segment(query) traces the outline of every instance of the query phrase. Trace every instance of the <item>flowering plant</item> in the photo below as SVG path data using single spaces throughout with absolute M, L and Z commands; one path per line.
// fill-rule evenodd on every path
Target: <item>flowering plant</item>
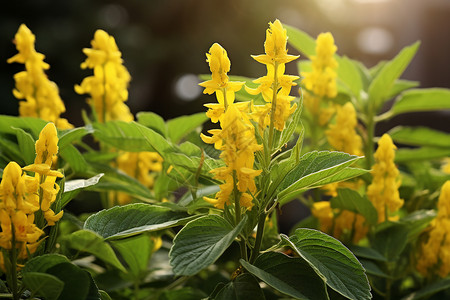
M 421 299 L 433 295 L 442 296 L 450 286 L 447 277 L 450 271 L 447 236 L 450 189 L 448 170 L 440 168 L 449 151 L 450 139 L 447 134 L 427 128 L 395 128 L 378 138 L 374 135 L 376 123 L 402 113 L 450 108 L 450 91 L 443 89 L 418 89 L 418 83 L 399 79 L 418 48 L 418 43 L 405 48 L 392 60 L 368 69 L 359 62 L 337 55 L 332 33 L 323 33 L 315 40 L 303 32 L 275 20 L 267 30 L 263 54 L 252 56 L 257 62 L 265 65 L 268 73 L 257 79 L 229 75 L 231 63 L 226 50 L 215 42 L 206 55 L 211 74 L 203 77 L 204 94 L 216 95 L 217 103 L 206 104 L 207 112 L 165 120 L 151 112 L 139 112 L 135 121 L 126 104 L 131 77 L 124 65 L 114 38 L 101 30 L 96 31 L 90 47 L 83 50 L 87 57 L 80 67 L 94 70 L 93 74 L 74 86 L 76 93 L 88 95 L 91 114 L 83 113 L 84 127 L 75 127 L 60 116 L 65 110 L 56 85 L 44 75 L 48 65 L 34 47 L 35 36 L 23 24 L 14 38 L 19 53 L 7 61 L 25 64 L 25 70 L 15 75 L 14 96 L 20 100 L 18 117 L 0 116 L 0 165 L 3 170 L 0 186 L 0 268 L 4 274 L 0 292 L 10 299 L 245 299 L 278 299 L 286 296 L 298 299 L 400 299 Z M 279 209 L 291 201 L 300 201 L 311 210 L 311 216 L 303 220 L 287 235 L 278 231 Z M 99 200 L 104 209 L 77 216 L 71 209 L 88 199 L 88 194 Z M 297 62 L 300 77 L 285 74 L 287 64 L 300 58 L 287 53 L 288 42 L 308 59 Z M 209 118 L 216 127 L 202 134 L 198 129 Z M 392 98 L 397 99 L 387 112 L 380 113 L 382 107 Z M 418 147 L 414 149 L 397 149 L 394 142 Z

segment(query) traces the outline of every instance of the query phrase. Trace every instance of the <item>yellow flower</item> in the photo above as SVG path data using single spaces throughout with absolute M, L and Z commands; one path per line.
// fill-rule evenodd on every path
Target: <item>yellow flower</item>
M 75 86 L 75 91 L 79 94 L 90 94 L 90 98 L 88 101 L 95 113 L 99 122 L 104 122 L 110 120 L 132 121 L 133 117 L 128 108 L 124 103 L 128 98 L 128 87 L 131 77 L 123 63 L 120 52 L 115 42 L 114 38 L 102 30 L 97 30 L 94 35 L 94 39 L 91 42 L 92 48 L 86 48 L 82 50 L 87 56 L 86 61 L 81 64 L 81 68 L 92 68 L 95 74 L 84 79 L 81 84 Z
M 54 122 L 60 129 L 66 129 L 74 127 L 66 119 L 60 118 L 60 114 L 65 113 L 65 107 L 63 102 L 60 97 L 57 85 L 48 79 L 44 70 L 49 69 L 49 65 L 43 61 L 45 57 L 43 54 L 36 52 L 34 45 L 35 41 L 35 36 L 23 23 L 15 36 L 14 42 L 19 53 L 7 60 L 8 64 L 15 62 L 25 64 L 25 70 L 14 75 L 16 86 L 13 92 L 14 96 L 19 99 L 25 99 L 25 101 L 20 101 L 19 106 L 19 115 L 25 117 L 36 117 L 47 121 Z
M 268 74 L 255 80 L 252 82 L 259 84 L 257 88 L 253 89 L 246 86 L 246 91 L 253 95 L 261 94 L 268 104 L 262 106 L 252 105 L 253 117 L 259 124 L 260 129 L 263 129 L 272 122 L 275 129 L 282 131 L 286 121 L 296 108 L 296 103 L 292 107 L 290 104 L 294 97 L 289 96 L 292 87 L 297 84 L 293 81 L 299 78 L 297 76 L 285 75 L 285 64 L 298 58 L 299 56 L 288 55 L 286 47 L 287 39 L 286 29 L 282 28 L 281 21 L 277 20 L 273 23 L 269 23 L 269 28 L 266 32 L 265 51 L 264 55 L 251 56 L 257 61 L 266 65 Z
M 428 229 L 428 238 L 426 242 L 421 245 L 421 252 L 416 267 L 419 272 L 426 276 L 431 272 L 436 271 L 440 277 L 446 277 L 450 272 L 450 253 L 448 249 L 450 248 L 450 181 L 446 181 L 442 187 L 440 196 L 438 201 L 437 214 L 436 218 L 431 223 Z
M 373 179 L 367 190 L 367 195 L 371 202 L 372 202 L 378 213 L 378 222 L 380 223 L 385 221 L 402 206 L 404 201 L 400 199 L 398 189 L 401 183 L 399 177 L 399 172 L 394 162 L 396 147 L 388 134 L 384 134 L 378 142 L 378 148 L 375 153 L 374 157 L 376 162 L 371 171 Z
M 311 56 L 312 66 L 312 72 L 303 72 L 300 74 L 304 77 L 303 82 L 306 89 L 312 92 L 316 96 L 332 98 L 336 97 L 337 93 L 336 80 L 337 75 L 336 70 L 338 65 L 337 62 L 333 56 L 337 49 L 334 43 L 334 39 L 331 33 L 327 32 L 328 33 L 322 33 L 317 37 L 316 44 L 316 56 Z
M 325 132 L 329 143 L 335 150 L 342 151 L 354 155 L 362 155 L 362 140 L 360 136 L 356 133 L 356 127 L 358 123 L 355 109 L 351 103 L 347 102 L 345 105 L 337 107 L 336 123 L 329 125 L 329 129 Z
M 261 145 L 257 144 L 254 134 L 254 128 L 250 121 L 248 116 L 240 110 L 238 104 L 234 103 L 229 105 L 220 121 L 221 129 L 217 129 L 209 132 L 214 134 L 212 138 L 202 135 L 203 142 L 214 143 L 222 152 L 220 156 L 225 163 L 226 167 L 217 168 L 211 171 L 217 179 L 226 181 L 220 187 L 220 192 L 217 193 L 215 199 L 205 198 L 205 200 L 213 204 L 218 208 L 224 208 L 225 203 L 231 205 L 230 197 L 235 187 L 241 193 L 240 198 L 240 203 L 249 210 L 253 205 L 251 195 L 256 195 L 256 186 L 253 179 L 260 174 L 261 170 L 253 170 L 254 158 L 254 153 L 262 149 Z
M 48 123 L 42 130 L 39 135 L 39 138 L 35 145 L 36 157 L 34 163 L 37 164 L 45 164 L 51 167 L 54 158 L 57 154 L 58 150 L 58 140 L 56 126 L 52 123 Z

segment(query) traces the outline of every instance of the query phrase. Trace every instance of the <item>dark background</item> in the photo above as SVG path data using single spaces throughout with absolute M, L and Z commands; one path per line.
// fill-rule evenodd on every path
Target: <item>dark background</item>
M 214 42 L 219 42 L 227 51 L 232 63 L 231 74 L 258 77 L 265 73 L 264 66 L 255 62 L 249 55 L 263 53 L 263 44 L 268 23 L 278 18 L 283 22 L 300 28 L 315 37 L 321 32 L 330 31 L 334 35 L 339 53 L 362 61 L 368 66 L 372 66 L 380 60 L 392 58 L 401 48 L 418 40 L 423 41 L 418 53 L 403 78 L 420 81 L 422 87 L 450 87 L 450 1 L 444 0 L 269 0 L 125 0 L 120 1 L 86 0 L 58 1 L 52 0 L 17 1 L 8 1 L 8 7 L 2 7 L 0 14 L 0 91 L 2 97 L 1 114 L 17 115 L 18 104 L 11 92 L 14 86 L 13 74 L 24 68 L 18 64 L 8 65 L 5 60 L 17 53 L 12 41 L 20 24 L 25 23 L 36 36 L 36 49 L 45 55 L 51 67 L 47 74 L 58 85 L 67 109 L 65 116 L 69 121 L 78 126 L 82 125 L 80 110 L 88 108 L 83 95 L 77 95 L 72 86 L 80 83 L 84 77 L 91 75 L 91 70 L 80 70 L 80 64 L 85 58 L 81 48 L 89 47 L 95 30 L 101 28 L 114 36 L 132 77 L 128 104 L 132 112 L 153 111 L 167 119 L 177 116 L 202 111 L 204 103 L 215 101 L 214 97 L 201 95 L 201 90 L 196 84 L 195 74 L 210 73 L 205 59 L 205 53 Z M 442 112 L 417 118 L 409 115 L 395 119 L 393 123 L 420 123 L 429 122 L 433 126 L 443 126 Z M 378 131 L 384 131 L 393 124 L 380 124 Z M 295 64 L 291 64 L 287 73 L 296 73 Z

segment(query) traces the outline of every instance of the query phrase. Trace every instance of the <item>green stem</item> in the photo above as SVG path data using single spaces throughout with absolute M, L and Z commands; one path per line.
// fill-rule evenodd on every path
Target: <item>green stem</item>
M 257 228 L 256 238 L 254 247 L 252 250 L 251 256 L 249 262 L 252 263 L 255 261 L 259 254 L 263 236 L 265 223 L 266 215 L 264 211 L 260 214 L 259 218 Z
M 233 193 L 235 208 L 235 224 L 237 227 L 241 220 L 241 209 L 240 205 L 239 192 L 236 187 L 237 180 L 236 179 L 236 171 L 233 171 L 233 180 L 234 184 Z M 244 239 L 241 235 L 239 242 L 240 250 L 242 259 L 247 260 L 247 253 L 246 244 Z
M 11 256 L 10 258 L 11 262 L 12 282 L 12 288 L 11 286 L 12 291 L 12 295 L 14 300 L 19 300 L 20 296 L 18 292 L 17 275 L 17 260 L 15 232 L 15 229 L 14 224 L 11 224 L 12 233 L 11 244 L 12 248 L 11 249 Z
M 371 113 L 368 115 L 366 127 L 367 131 L 367 142 L 365 150 L 365 154 L 366 164 L 367 169 L 371 169 L 372 166 L 374 161 L 373 152 L 374 154 L 374 142 L 375 128 L 375 124 L 373 116 Z

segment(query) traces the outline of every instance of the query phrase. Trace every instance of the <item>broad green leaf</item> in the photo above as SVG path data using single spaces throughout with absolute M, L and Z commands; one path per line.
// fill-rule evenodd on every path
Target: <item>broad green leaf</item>
M 63 300 L 75 300 L 86 299 L 89 294 L 90 286 L 90 277 L 88 272 L 82 269 L 71 263 L 61 263 L 52 267 L 47 269 L 46 273 L 47 273 L 56 277 L 64 283 L 64 287 L 58 299 Z
M 365 299 L 371 299 L 370 286 L 363 268 L 352 252 L 345 247 L 341 242 L 319 231 L 310 229 L 297 229 L 293 235 L 289 237 L 281 235 L 282 240 L 296 252 L 300 256 L 308 262 L 318 275 L 325 279 L 326 284 L 332 289 L 342 295 L 350 299 L 360 300 Z
M 393 140 L 397 143 L 416 146 L 424 146 L 435 147 L 450 148 L 450 134 L 440 131 L 435 130 L 427 127 L 409 127 L 397 126 L 389 131 L 389 134 Z
M 367 274 L 379 277 L 388 278 L 389 276 L 384 272 L 372 261 L 364 259 L 360 259 L 360 262 L 364 268 Z
M 56 265 L 63 263 L 67 263 L 70 261 L 65 256 L 58 254 L 43 254 L 45 255 L 38 256 L 31 259 L 26 263 L 24 269 L 23 267 L 22 273 L 35 272 L 45 273 L 48 269 Z
M 140 112 L 135 116 L 137 117 L 137 121 L 138 123 L 150 128 L 165 137 L 167 136 L 167 127 L 165 122 L 163 118 L 157 114 L 156 114 L 152 112 Z
M 199 113 L 186 116 L 182 116 L 172 119 L 167 122 L 168 136 L 173 143 L 179 143 L 181 139 L 194 130 L 200 126 L 208 119 L 205 113 Z
M 79 140 L 86 135 L 92 133 L 93 131 L 92 126 L 87 126 L 89 127 L 83 127 L 75 128 L 67 130 L 61 132 L 58 142 L 59 151 L 60 150 L 71 144 L 73 142 Z
M 408 242 L 418 237 L 429 224 L 436 216 L 436 210 L 419 210 L 412 213 L 401 219 L 402 224 L 404 224 L 408 229 Z
M 421 82 L 406 80 L 399 79 L 395 81 L 394 85 L 391 90 L 388 96 L 388 99 L 391 99 L 397 96 L 402 92 L 408 89 L 414 88 L 419 86 Z
M 404 148 L 396 150 L 395 161 L 396 163 L 400 163 L 416 161 L 420 161 L 444 158 L 450 156 L 450 148 L 440 148 L 423 147 L 419 148 L 413 149 Z
M 373 244 L 374 248 L 390 261 L 392 261 L 396 259 L 404 249 L 406 247 L 408 240 L 408 227 L 405 225 L 400 223 L 386 222 L 382 223 L 382 227 L 376 232 Z
M 440 279 L 433 282 L 427 286 L 423 288 L 418 291 L 414 292 L 406 297 L 401 300 L 415 300 L 426 299 L 430 299 L 430 296 L 444 290 L 446 290 L 450 288 L 450 279 Z
M 169 208 L 140 203 L 114 207 L 97 213 L 90 216 L 86 221 L 84 225 L 84 229 L 90 230 L 95 232 L 106 239 L 115 239 L 130 236 L 149 231 L 155 231 L 171 227 L 185 224 L 198 216 L 191 216 L 184 212 L 178 211 L 173 211 Z
M 14 142 L 10 140 L 3 137 L 0 137 L 0 148 L 1 154 L 7 156 L 9 162 L 10 160 L 14 161 L 20 164 L 24 163 L 21 152 L 18 145 Z
M 113 246 L 120 254 L 122 258 L 125 262 L 127 264 L 127 268 L 131 273 L 135 279 L 140 279 L 141 277 L 146 275 L 146 271 L 148 267 L 148 263 L 154 247 L 154 243 L 148 235 L 143 234 L 141 235 L 135 236 L 128 238 L 115 241 L 111 241 Z
M 96 185 L 104 174 L 102 173 L 99 174 L 88 179 L 79 179 L 66 181 L 64 185 L 64 191 L 61 198 L 61 207 L 64 207 L 68 203 L 83 189 L 92 186 Z
M 23 274 L 22 282 L 31 292 L 32 294 L 36 295 L 41 296 L 48 300 L 57 300 L 62 291 L 64 287 L 64 282 L 59 279 L 55 276 L 49 274 L 36 272 L 30 272 Z
M 0 115 L 0 132 L 2 133 L 15 134 L 15 128 L 20 128 L 32 132 L 33 138 L 37 139 L 41 130 L 48 122 L 41 119 L 28 117 L 18 117 L 14 116 Z
M 229 282 L 226 286 L 222 288 L 214 299 L 217 300 L 245 300 L 254 299 L 265 300 L 265 297 L 258 282 L 254 276 L 248 273 L 243 273 L 235 278 L 233 281 Z
M 315 39 L 303 31 L 288 25 L 283 24 L 283 27 L 287 30 L 288 42 L 297 50 L 301 52 L 309 58 L 316 53 L 316 44 Z
M 206 215 L 190 222 L 183 227 L 174 238 L 174 243 L 169 253 L 170 263 L 173 267 L 174 273 L 178 275 L 184 275 L 188 276 L 196 274 L 203 269 L 215 262 L 231 244 L 239 234 L 243 228 L 247 219 L 245 215 L 239 224 L 234 227 L 223 218 L 217 215 Z
M 314 151 L 305 154 L 301 157 L 297 166 L 285 176 L 279 188 L 278 198 L 281 204 L 293 198 L 303 191 L 312 187 L 318 186 L 317 183 L 331 177 L 360 159 L 360 157 L 341 152 L 336 152 L 322 151 L 320 152 Z
M 357 257 L 365 258 L 378 261 L 386 262 L 387 260 L 381 253 L 376 250 L 372 248 L 364 247 L 356 245 L 350 245 L 349 248 Z
M 255 261 L 253 265 L 241 259 L 240 262 L 245 269 L 275 289 L 285 294 L 298 299 L 308 299 L 315 300 L 328 299 L 325 282 L 303 258 L 291 258 L 281 253 L 273 252 L 262 253 Z
M 204 196 L 208 196 L 216 193 L 220 190 L 219 186 L 215 185 L 213 186 L 207 186 L 197 190 L 196 193 L 197 199 L 201 198 Z M 179 200 L 178 204 L 181 206 L 185 206 L 184 207 L 190 204 L 194 200 L 191 193 L 187 193 Z
M 386 114 L 386 118 L 390 117 L 389 118 L 399 114 L 413 112 L 431 111 L 448 110 L 450 109 L 450 90 L 442 88 L 428 88 L 426 89 L 413 89 L 403 92 L 395 101 L 392 107 Z
M 88 169 L 88 165 L 84 158 L 77 148 L 74 146 L 69 144 L 60 151 L 59 154 L 70 166 L 75 173 L 84 173 Z
M 19 149 L 22 155 L 25 164 L 29 165 L 34 163 L 34 160 L 36 156 L 35 147 L 35 142 L 32 136 L 31 135 L 20 128 L 12 128 L 17 131 L 16 132 L 17 142 L 18 140 Z
M 73 233 L 69 236 L 70 247 L 77 250 L 89 253 L 95 255 L 99 259 L 111 265 L 124 272 L 126 272 L 125 268 L 118 259 L 114 251 L 108 243 L 104 241 L 102 237 L 91 231 L 85 230 L 80 230 Z
M 374 225 L 378 222 L 378 216 L 377 211 L 370 200 L 369 201 L 366 195 L 362 196 L 357 192 L 353 190 L 349 189 L 338 189 L 338 196 L 330 200 L 332 208 L 337 208 L 346 210 L 363 215 L 369 224 Z
M 337 71 L 338 75 L 338 80 L 351 92 L 356 99 L 359 99 L 363 86 L 360 73 L 354 63 L 347 57 L 345 56 L 341 58 L 336 56 L 338 63 L 338 67 Z
M 112 299 L 108 294 L 107 292 L 103 290 L 99 290 L 100 298 L 100 300 L 112 300 Z
M 369 87 L 368 93 L 369 95 L 369 100 L 375 109 L 376 113 L 386 100 L 389 100 L 388 96 L 389 96 L 392 88 L 393 88 L 396 81 L 402 74 L 409 64 L 414 56 L 420 44 L 421 43 L 417 42 L 412 45 L 405 47 L 395 58 L 385 64 L 380 70 L 376 76 L 372 81 Z

